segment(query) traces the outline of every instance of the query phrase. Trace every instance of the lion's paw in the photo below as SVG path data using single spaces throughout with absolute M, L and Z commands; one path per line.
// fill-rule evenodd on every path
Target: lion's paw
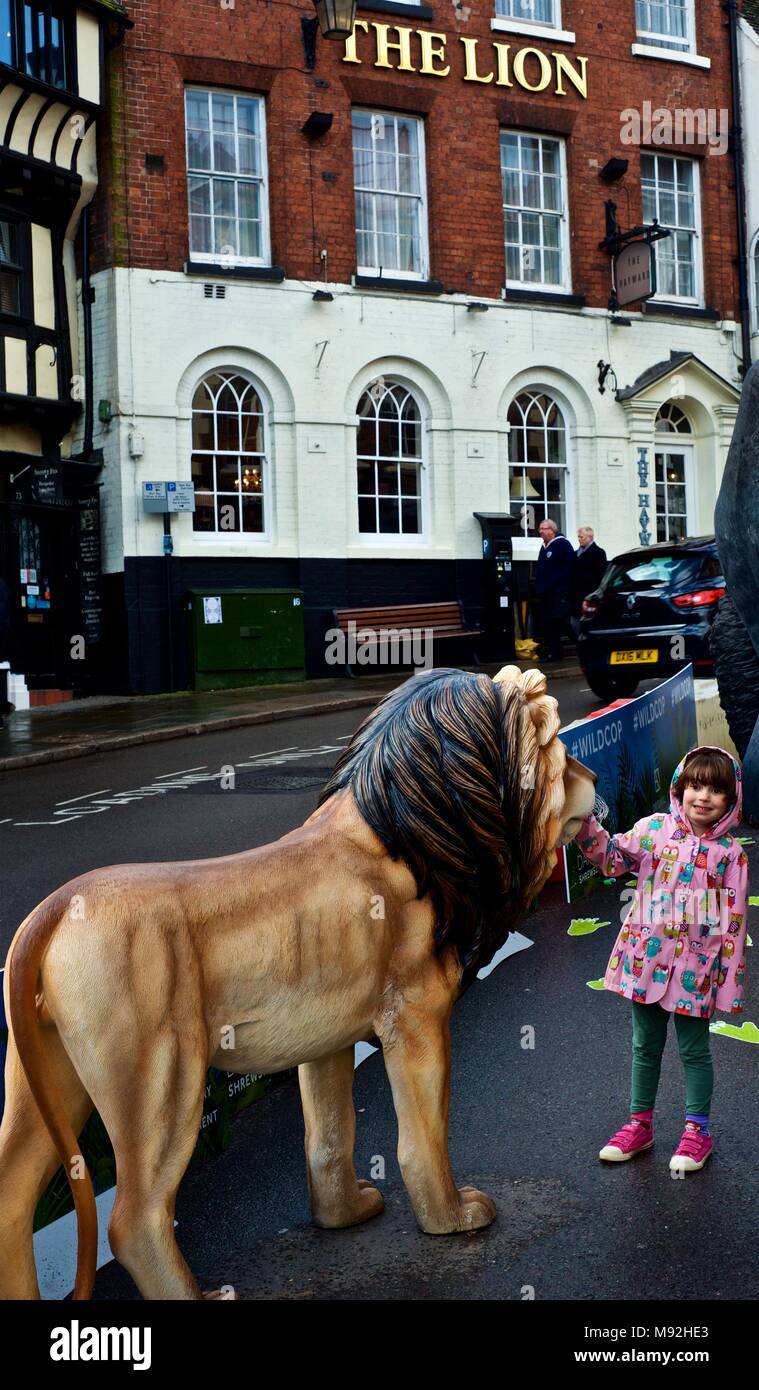
M 461 1219 L 460 1230 L 470 1230 L 479 1229 L 491 1224 L 497 1214 L 496 1204 L 488 1195 L 472 1187 L 459 1188 Z
M 324 1229 L 339 1229 L 363 1223 L 380 1214 L 384 1208 L 384 1199 L 380 1191 L 366 1180 L 358 1179 L 356 1192 L 353 1198 L 338 1210 L 331 1212 L 315 1212 L 313 1220 L 316 1225 Z
M 438 1220 L 429 1220 L 419 1221 L 426 1234 L 450 1234 L 480 1229 L 487 1226 L 495 1219 L 497 1212 L 496 1205 L 490 1197 L 473 1187 L 464 1187 L 458 1190 L 458 1205 L 451 1214 L 450 1210 Z

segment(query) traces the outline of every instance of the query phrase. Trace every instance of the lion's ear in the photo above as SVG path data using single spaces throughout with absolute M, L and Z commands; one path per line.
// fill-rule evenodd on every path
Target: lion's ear
M 560 726 L 557 701 L 546 693 L 546 678 L 544 673 L 534 668 L 524 671 L 513 665 L 503 667 L 493 678 L 494 683 L 516 685 L 523 694 L 526 710 L 526 716 L 534 728 L 538 745 L 543 748 L 554 738 Z
M 545 694 L 547 688 L 546 677 L 544 673 L 534 668 L 523 671 L 515 665 L 508 665 L 501 668 L 493 678 L 493 683 L 511 683 L 517 685 L 523 692 L 528 700 Z

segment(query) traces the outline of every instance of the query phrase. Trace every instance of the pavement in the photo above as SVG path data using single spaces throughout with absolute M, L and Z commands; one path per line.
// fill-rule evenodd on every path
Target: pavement
M 96 697 L 9 715 L 0 731 L 0 772 L 86 756 L 91 754 L 212 732 L 373 706 L 383 695 L 410 676 L 408 669 L 378 675 L 311 680 L 244 689 L 206 692 L 191 691 L 142 697 Z M 581 674 L 573 655 L 561 662 L 541 664 L 551 679 L 575 677 Z M 503 663 L 466 668 L 494 674 Z M 541 666 L 540 662 L 516 662 L 523 670 Z

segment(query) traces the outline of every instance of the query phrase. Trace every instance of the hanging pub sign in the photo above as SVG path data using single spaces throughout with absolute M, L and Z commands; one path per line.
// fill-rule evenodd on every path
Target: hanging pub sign
M 64 495 L 61 468 L 59 462 L 35 462 L 25 467 L 17 474 L 13 484 L 14 489 L 13 498 L 15 502 L 55 507 L 70 507 L 71 503 Z
M 614 259 L 614 289 L 618 306 L 622 308 L 632 303 L 645 300 L 653 296 L 656 292 L 655 256 L 652 243 L 642 240 L 635 240 L 627 243 Z

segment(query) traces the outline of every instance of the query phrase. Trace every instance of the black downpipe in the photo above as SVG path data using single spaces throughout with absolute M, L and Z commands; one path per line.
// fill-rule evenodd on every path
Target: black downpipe
M 94 424 L 94 376 L 92 326 L 92 313 L 93 291 L 91 283 L 90 262 L 90 209 L 89 205 L 84 208 L 82 217 L 82 297 L 85 383 L 85 430 L 81 457 L 84 462 L 90 460 L 93 452 Z
M 746 216 L 746 200 L 743 167 L 743 141 L 738 38 L 738 16 L 736 0 L 727 0 L 723 7 L 728 16 L 730 40 L 733 116 L 731 138 L 735 181 L 738 241 L 738 259 L 742 348 L 742 368 L 744 377 L 751 367 L 751 339 L 748 272 L 748 254 Z

